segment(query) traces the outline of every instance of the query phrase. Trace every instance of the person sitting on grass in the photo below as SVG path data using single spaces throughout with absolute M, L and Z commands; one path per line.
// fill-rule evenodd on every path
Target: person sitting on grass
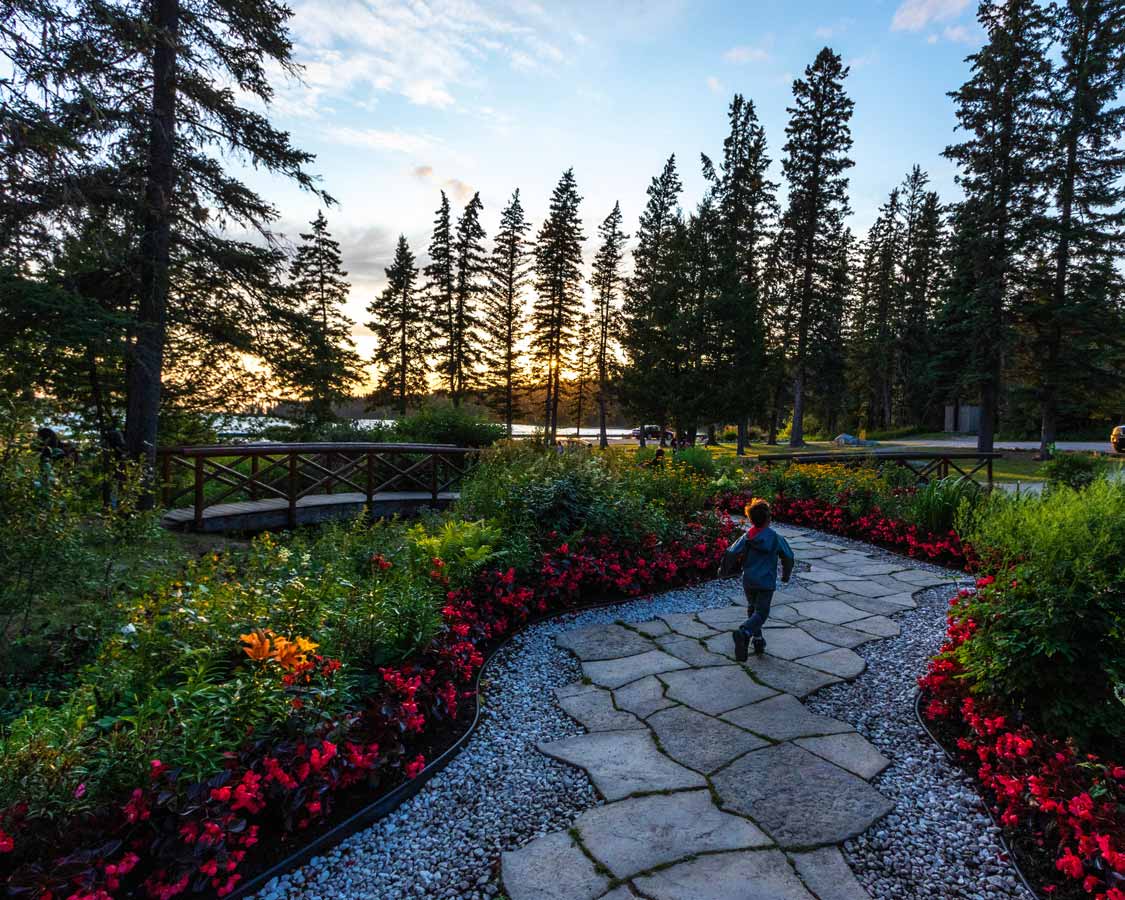
M 766 644 L 761 630 L 770 613 L 772 597 L 776 587 L 778 558 L 782 565 L 782 581 L 788 584 L 795 562 L 794 554 L 786 540 L 770 527 L 771 515 L 769 504 L 761 499 L 752 501 L 746 511 L 753 526 L 727 551 L 742 559 L 742 579 L 750 616 L 733 634 L 735 657 L 739 662 L 747 660 L 749 644 L 752 640 L 755 655 L 760 655 L 764 652 Z

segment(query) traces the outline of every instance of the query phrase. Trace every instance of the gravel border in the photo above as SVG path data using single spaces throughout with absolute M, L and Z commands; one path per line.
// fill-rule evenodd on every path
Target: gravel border
M 409 898 L 484 900 L 500 896 L 496 875 L 499 854 L 548 833 L 566 829 L 579 813 L 601 802 L 583 772 L 539 754 L 535 744 L 581 733 L 582 728 L 563 713 L 553 698 L 553 689 L 580 679 L 577 660 L 553 644 L 554 635 L 574 627 L 615 621 L 644 622 L 657 615 L 730 605 L 731 582 L 713 581 L 603 608 L 564 616 L 533 626 L 514 638 L 492 660 L 482 676 L 482 709 L 479 727 L 459 756 L 398 810 L 301 867 L 269 883 L 257 896 L 261 900 L 405 900 Z M 953 767 L 918 725 L 913 712 L 915 679 L 944 638 L 948 585 L 916 593 L 919 608 L 895 615 L 903 635 L 862 645 L 856 651 L 868 661 L 868 670 L 856 681 L 831 686 L 804 700 L 809 709 L 849 722 L 893 762 L 872 784 L 895 802 L 895 809 L 870 831 L 845 845 L 845 853 L 860 880 L 877 900 L 918 900 L 934 898 L 1027 898 L 1012 867 L 1004 861 L 996 830 L 966 774 Z M 864 543 L 806 529 L 799 529 L 882 560 L 902 560 L 900 556 Z M 910 564 L 961 581 L 966 575 L 913 560 Z

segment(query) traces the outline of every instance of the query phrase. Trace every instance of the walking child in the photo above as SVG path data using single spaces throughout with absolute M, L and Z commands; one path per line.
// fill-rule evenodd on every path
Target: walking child
M 776 587 L 778 558 L 782 566 L 782 581 L 788 584 L 794 565 L 794 554 L 786 540 L 770 527 L 771 517 L 769 504 L 763 500 L 754 500 L 747 509 L 752 526 L 727 552 L 742 560 L 742 579 L 750 615 L 746 622 L 732 634 L 737 661 L 746 661 L 749 647 L 752 641 L 755 655 L 763 654 L 766 644 L 761 630 L 769 615 L 772 597 Z

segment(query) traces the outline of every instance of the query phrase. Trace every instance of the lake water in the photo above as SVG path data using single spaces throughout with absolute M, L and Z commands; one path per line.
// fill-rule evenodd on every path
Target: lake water
M 245 436 L 262 428 L 287 424 L 286 420 L 276 417 L 229 416 L 222 419 L 218 429 L 221 435 L 229 437 Z M 585 427 L 578 431 L 572 427 L 559 430 L 559 437 L 563 438 L 576 436 L 590 438 L 598 437 L 599 432 L 597 428 Z M 526 424 L 514 423 L 512 434 L 516 437 L 533 437 L 541 427 L 534 424 Z M 393 420 L 362 418 L 354 420 L 362 427 L 372 427 L 393 423 Z M 607 428 L 607 436 L 613 438 L 629 437 L 632 432 L 630 428 Z

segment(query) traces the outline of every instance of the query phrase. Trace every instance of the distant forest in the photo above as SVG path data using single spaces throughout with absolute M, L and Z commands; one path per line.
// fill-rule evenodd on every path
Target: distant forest
M 488 405 L 501 422 L 540 422 L 549 440 L 575 420 L 663 423 L 688 436 L 723 425 L 800 445 L 810 434 L 941 426 L 946 403 L 980 405 L 979 448 L 990 449 L 997 431 L 1037 434 L 1046 449 L 1061 431 L 1083 430 L 1125 415 L 1125 312 L 1121 258 L 1125 224 L 1125 106 L 1125 7 L 1114 0 L 986 0 L 977 13 L 987 41 L 968 60 L 968 80 L 953 92 L 957 127 L 944 155 L 958 165 L 961 198 L 940 198 L 917 165 L 893 185 L 866 235 L 848 229 L 852 102 L 841 57 L 826 46 L 794 82 L 785 136 L 765 134 L 751 98 L 733 95 L 724 144 L 690 162 L 671 157 L 652 179 L 639 222 L 624 223 L 620 208 L 585 210 L 574 170 L 562 172 L 543 222 L 528 221 L 517 189 L 505 200 L 498 231 L 484 234 L 479 193 L 459 210 L 441 193 L 427 248 L 413 248 L 400 236 L 382 293 L 370 299 L 366 323 L 377 339 L 374 358 L 359 357 L 342 307 L 350 289 L 327 218 L 320 213 L 291 254 L 272 235 L 277 210 L 221 165 L 216 145 L 324 196 L 307 170 L 312 158 L 220 84 L 234 80 L 266 102 L 270 68 L 295 69 L 286 35 L 288 10 L 272 3 L 251 4 L 239 20 L 193 13 L 188 28 L 177 0 L 154 2 L 150 29 L 128 28 L 129 4 L 16 0 L 0 46 L 15 75 L 0 81 L 5 140 L 0 215 L 0 389 L 10 396 L 49 396 L 106 435 L 121 427 L 133 455 L 148 456 L 176 417 L 193 411 L 244 408 L 268 394 L 288 400 L 313 425 L 351 411 L 370 372 L 377 386 L 364 405 L 403 414 L 425 401 Z M 694 210 L 681 209 L 683 166 L 700 165 L 709 189 Z M 589 268 L 581 250 L 591 228 L 598 248 Z M 769 178 L 776 157 L 784 185 Z

